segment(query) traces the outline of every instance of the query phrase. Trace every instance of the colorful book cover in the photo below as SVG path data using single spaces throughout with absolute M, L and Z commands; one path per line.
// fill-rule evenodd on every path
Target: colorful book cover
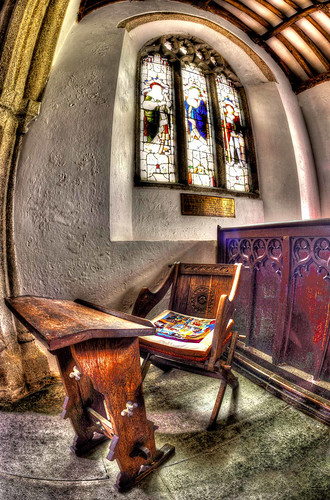
M 174 340 L 199 343 L 203 338 L 214 330 L 215 323 L 215 319 L 206 319 L 193 317 L 170 311 L 166 311 L 166 314 L 162 317 L 153 322 L 156 327 L 156 335 Z

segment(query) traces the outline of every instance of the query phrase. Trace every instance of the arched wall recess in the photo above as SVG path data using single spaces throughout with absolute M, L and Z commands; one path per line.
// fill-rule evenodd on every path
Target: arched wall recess
M 274 74 L 258 54 L 239 38 L 220 26 L 198 17 L 166 13 L 162 19 L 159 12 L 155 21 L 151 20 L 153 14 L 140 17 L 140 23 L 127 21 L 118 24 L 126 28 L 122 48 L 115 102 L 111 152 L 110 205 L 111 237 L 113 241 L 133 239 L 137 240 L 188 239 L 193 238 L 208 239 L 212 238 L 211 224 L 214 225 L 214 220 L 203 222 L 203 229 L 198 230 L 198 221 L 193 218 L 181 218 L 179 211 L 178 192 L 158 189 L 152 192 L 149 188 L 133 188 L 134 163 L 135 109 L 136 96 L 135 89 L 131 82 L 136 80 L 138 53 L 142 46 L 152 38 L 165 34 L 189 34 L 205 41 L 224 57 L 236 73 L 246 91 L 252 122 L 257 156 L 260 190 L 263 203 L 263 208 L 260 200 L 248 200 L 236 197 L 237 219 L 221 220 L 220 224 L 227 225 L 262 222 L 262 221 L 301 219 L 299 185 L 295 155 L 287 114 Z M 157 221 L 152 213 L 156 205 L 160 216 Z M 285 162 L 277 156 L 281 149 Z M 296 99 L 289 87 L 285 89 Z M 128 140 L 122 143 L 123 133 Z M 260 217 L 264 210 L 264 217 Z

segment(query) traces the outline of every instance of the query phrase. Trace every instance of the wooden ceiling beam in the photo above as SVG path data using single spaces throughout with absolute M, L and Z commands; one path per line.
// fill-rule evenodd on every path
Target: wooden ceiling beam
M 273 48 L 268 45 L 265 41 L 261 40 L 260 36 L 255 33 L 250 31 L 249 35 L 255 43 L 259 44 L 275 61 L 281 68 L 285 74 L 288 78 L 292 86 L 299 85 L 302 81 L 289 67 L 279 56 L 274 50 Z
M 285 14 L 267 1 L 265 0 L 256 0 L 258 3 L 262 5 L 269 10 L 274 14 L 281 19 L 285 19 L 286 18 Z
M 300 8 L 300 6 L 296 4 L 293 0 L 283 0 L 285 3 L 294 9 L 298 11 Z
M 297 85 L 293 85 L 294 90 L 296 94 L 297 94 L 305 90 L 307 90 L 319 84 L 330 80 L 330 71 L 327 72 L 323 73 L 322 73 L 312 78 Z
M 297 11 L 297 13 L 288 18 L 283 22 L 269 30 L 263 35 L 261 37 L 264 41 L 274 36 L 276 36 L 280 33 L 285 29 L 289 27 L 300 19 L 306 17 L 312 13 L 318 11 L 327 10 L 327 3 L 318 3 L 301 10 Z
M 311 78 L 315 76 L 317 72 L 312 67 L 300 53 L 294 46 L 285 36 L 278 32 L 277 36 L 278 40 L 282 42 L 293 56 L 305 72 L 309 78 Z
M 208 2 L 199 2 L 199 9 L 205 11 L 210 12 L 223 18 L 230 22 L 246 33 L 250 33 L 250 28 L 244 23 L 236 16 L 212 0 Z M 183 3 L 186 3 L 190 5 L 195 5 L 195 0 L 179 0 Z
M 194 4 L 193 5 L 199 8 L 205 8 L 210 4 L 212 0 L 204 0 L 206 1 L 200 0 L 196 0 L 190 3 Z
M 321 25 L 317 24 L 319 23 L 310 15 L 305 18 L 323 35 L 326 38 L 329 43 L 330 41 L 330 35 Z
M 299 26 L 295 25 L 291 26 L 294 30 L 303 40 L 320 61 L 322 63 L 326 70 L 330 70 L 330 65 L 328 60 L 327 58 L 316 45 L 309 37 Z
M 228 3 L 246 14 L 250 17 L 252 18 L 264 27 L 268 29 L 270 28 L 271 24 L 258 14 L 252 10 L 244 4 L 238 0 L 226 0 L 226 3 Z
M 293 72 L 289 67 L 278 55 L 267 43 L 264 42 L 261 44 L 264 49 L 275 61 L 281 68 L 290 81 L 291 85 L 296 85 L 300 84 L 302 80 L 298 77 Z

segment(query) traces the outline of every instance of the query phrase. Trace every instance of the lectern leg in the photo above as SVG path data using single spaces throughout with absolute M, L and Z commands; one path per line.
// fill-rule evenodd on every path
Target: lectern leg
M 90 423 L 84 411 L 84 405 L 83 394 L 90 393 L 90 381 L 85 380 L 84 388 L 80 382 L 78 386 L 78 378 L 80 381 L 80 375 L 77 369 L 75 361 L 72 356 L 70 346 L 56 351 L 57 360 L 61 376 L 66 393 L 66 396 L 63 407 L 62 418 L 69 418 L 75 432 L 75 438 L 70 449 L 78 455 L 84 453 L 97 444 L 91 445 L 94 433 L 91 428 Z
M 94 339 L 72 346 L 73 354 L 83 373 L 91 379 L 95 390 L 103 394 L 108 420 L 103 423 L 112 427 L 113 433 L 118 439 L 109 456 L 111 460 L 116 459 L 120 472 L 117 482 L 117 489 L 122 490 L 133 485 L 154 469 L 174 452 L 174 447 L 168 447 L 165 451 L 157 452 L 155 444 L 153 423 L 147 420 L 142 387 L 138 338 L 127 337 L 119 339 Z

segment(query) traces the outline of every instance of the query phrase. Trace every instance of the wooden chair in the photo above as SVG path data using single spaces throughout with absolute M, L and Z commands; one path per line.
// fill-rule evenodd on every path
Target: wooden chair
M 231 371 L 232 363 L 238 337 L 238 333 L 232 331 L 234 323 L 232 318 L 235 306 L 242 264 L 199 264 L 175 263 L 171 268 L 169 273 L 157 290 L 151 291 L 147 288 L 142 289 L 133 308 L 133 315 L 145 317 L 165 295 L 172 286 L 168 312 L 152 320 L 157 325 L 157 334 L 140 339 L 141 356 L 145 358 L 142 367 L 142 378 L 146 375 L 151 363 L 162 368 L 176 368 L 198 374 L 220 379 L 220 386 L 209 423 L 208 428 L 212 428 L 216 421 L 227 383 L 234 389 L 238 386 L 238 381 Z M 213 332 L 206 333 L 204 339 L 196 341 L 196 328 L 191 336 L 185 332 L 185 338 L 174 338 L 163 336 L 164 330 L 159 326 L 168 320 L 158 319 L 169 313 L 169 322 L 173 317 L 172 312 L 215 321 L 211 322 L 209 329 L 214 328 Z

